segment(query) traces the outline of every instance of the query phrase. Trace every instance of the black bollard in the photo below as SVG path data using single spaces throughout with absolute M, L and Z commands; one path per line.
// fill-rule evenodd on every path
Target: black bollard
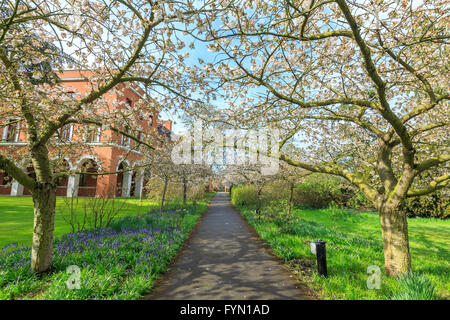
M 316 247 L 316 255 L 317 259 L 318 271 L 319 275 L 326 277 L 327 277 L 327 273 L 326 252 L 326 242 L 322 240 L 317 240 L 319 241 L 315 241 Z

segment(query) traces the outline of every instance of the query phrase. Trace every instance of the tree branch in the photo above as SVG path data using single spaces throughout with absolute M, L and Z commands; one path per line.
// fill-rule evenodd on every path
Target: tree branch
M 1 154 L 0 155 L 0 169 L 1 169 L 6 172 L 12 177 L 25 187 L 32 192 L 36 187 L 36 182 L 30 177 L 20 168 L 16 165 L 10 160 L 5 157 Z
M 447 186 L 450 180 L 450 174 L 446 174 L 433 180 L 426 188 L 414 190 L 415 189 L 410 189 L 407 194 L 407 197 L 414 197 L 426 195 L 434 192 Z

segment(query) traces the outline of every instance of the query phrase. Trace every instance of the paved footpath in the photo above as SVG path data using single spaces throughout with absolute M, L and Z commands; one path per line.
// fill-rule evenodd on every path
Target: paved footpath
M 310 290 L 304 285 L 298 282 L 295 278 L 269 250 L 265 248 L 262 241 L 255 232 L 232 206 L 227 193 L 218 193 L 213 199 L 207 212 L 193 232 L 184 249 L 179 255 L 168 273 L 164 275 L 151 294 L 144 299 L 214 300 L 219 299 L 228 300 L 237 299 L 242 300 L 259 299 L 263 300 L 284 299 L 314 299 Z

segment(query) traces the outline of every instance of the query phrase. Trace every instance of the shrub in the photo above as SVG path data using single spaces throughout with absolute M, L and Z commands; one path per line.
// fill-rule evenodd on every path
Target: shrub
M 415 273 L 411 273 L 402 276 L 398 278 L 399 287 L 399 291 L 393 294 L 391 300 L 436 300 L 440 298 L 435 292 L 435 287 L 432 281 L 425 276 L 420 274 Z
M 345 181 L 340 178 L 321 174 L 313 174 L 305 178 L 303 182 L 296 186 L 294 196 L 294 205 L 315 209 L 326 208 L 333 202 L 340 206 L 347 206 L 348 202 L 354 195 L 354 190 L 345 183 Z
M 146 185 L 147 195 L 150 199 L 154 199 L 160 201 L 163 195 L 164 183 L 159 177 L 155 176 L 150 178 Z M 177 199 L 181 199 L 183 193 L 182 188 L 182 184 L 176 181 L 169 180 L 165 196 L 165 201 L 169 201 Z
M 345 206 L 348 208 L 357 209 L 366 209 L 373 208 L 373 204 L 367 199 L 363 193 L 358 190 L 355 190 L 352 197 L 349 198 Z
M 277 180 L 275 181 L 267 182 L 263 189 L 262 196 L 263 202 L 268 203 L 271 201 L 288 199 L 289 198 L 290 188 L 289 183 L 285 181 L 281 180 Z
M 418 197 L 411 198 L 407 198 L 402 208 L 408 217 L 426 217 L 441 218 L 445 219 L 450 217 L 450 205 L 449 197 L 442 193 L 436 193 L 430 195 Z
M 63 198 L 65 205 L 62 209 L 61 213 L 64 219 L 71 227 L 73 232 L 80 232 L 89 229 L 93 230 L 108 227 L 118 214 L 122 210 L 126 208 L 127 202 L 125 201 L 118 201 L 114 197 L 96 198 L 98 197 L 90 198 L 86 198 L 80 201 L 78 197 L 74 197 L 68 198 Z
M 280 200 L 276 201 L 271 201 L 266 205 L 265 205 L 261 211 L 261 216 L 265 221 L 272 222 L 279 226 L 285 223 L 285 219 L 287 216 L 286 211 L 287 213 L 287 201 L 285 200 Z
M 354 208 L 371 207 L 371 203 L 367 200 L 363 194 L 348 184 L 341 178 L 320 174 L 312 174 L 304 179 L 301 183 L 297 184 L 294 189 L 293 204 L 297 206 L 315 209 L 323 208 L 327 208 L 333 203 L 340 207 Z M 289 195 L 289 187 L 286 181 L 279 180 L 267 183 L 262 190 L 261 199 L 260 198 L 262 207 L 267 206 L 274 201 L 284 201 L 288 199 Z M 246 206 L 253 208 L 257 206 L 258 200 L 256 187 L 252 185 L 233 187 L 231 195 L 233 203 L 237 206 Z
M 188 199 L 193 201 L 194 208 L 195 210 L 196 203 L 204 198 L 206 194 L 206 191 L 204 185 L 200 184 L 198 184 L 187 188 L 187 197 Z
M 252 185 L 245 185 L 247 186 L 243 186 L 233 187 L 232 192 L 232 203 L 236 206 L 245 206 L 256 207 L 258 200 L 256 187 Z

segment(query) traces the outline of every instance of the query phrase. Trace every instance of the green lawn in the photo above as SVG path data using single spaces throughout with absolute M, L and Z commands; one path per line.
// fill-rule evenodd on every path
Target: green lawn
M 157 279 L 165 272 L 200 217 L 206 210 L 213 193 L 209 193 L 195 205 L 190 201 L 183 205 L 172 203 L 161 213 L 155 209 L 155 203 L 149 201 L 141 202 L 135 199 L 120 199 L 127 202 L 127 206 L 118 217 L 114 219 L 108 228 L 71 233 L 60 215 L 63 205 L 63 199 L 58 199 L 58 208 L 55 238 L 53 245 L 53 261 L 51 273 L 37 274 L 31 271 L 31 246 L 8 245 L 0 247 L 0 300 L 23 299 L 55 300 L 130 299 L 134 300 L 151 291 Z M 3 209 L 0 222 L 4 242 L 21 242 L 26 245 L 30 243 L 32 216 L 31 198 L 5 198 L 0 205 Z M 78 283 L 76 288 L 70 287 L 74 279 Z M 73 272 L 74 268 L 79 270 L 78 276 Z
M 8 196 L 0 196 L 0 247 L 12 243 L 16 243 L 22 245 L 31 245 L 33 225 L 33 207 L 32 198 L 29 196 L 14 197 Z M 158 204 L 154 201 L 134 199 L 116 199 L 116 201 L 124 203 L 124 205 L 118 216 L 134 215 L 139 213 L 141 214 L 150 210 L 154 210 L 158 208 Z M 72 231 L 70 226 L 63 218 L 69 213 L 63 197 L 57 197 L 55 220 L 55 228 L 54 235 L 59 236 Z M 80 213 L 83 211 L 83 203 L 90 200 L 86 198 L 79 198 L 78 202 L 77 212 Z
M 240 207 L 241 211 L 258 232 L 295 273 L 324 299 L 388 299 L 399 290 L 398 282 L 385 276 L 383 268 L 384 263 L 382 239 L 379 219 L 377 214 L 373 212 L 359 213 L 340 209 L 310 210 L 294 209 L 295 221 L 289 224 L 276 223 L 256 218 L 252 209 Z M 448 298 L 450 290 L 450 220 L 444 220 L 420 218 L 408 219 L 409 228 L 410 246 L 412 258 L 412 270 L 427 277 L 432 280 L 436 287 L 436 292 L 443 298 Z M 310 251 L 309 242 L 320 239 L 326 241 L 328 271 L 329 277 L 324 278 L 317 275 L 315 257 Z M 371 265 L 379 266 L 381 270 L 381 290 L 368 290 L 366 281 L 369 275 L 366 269 Z

